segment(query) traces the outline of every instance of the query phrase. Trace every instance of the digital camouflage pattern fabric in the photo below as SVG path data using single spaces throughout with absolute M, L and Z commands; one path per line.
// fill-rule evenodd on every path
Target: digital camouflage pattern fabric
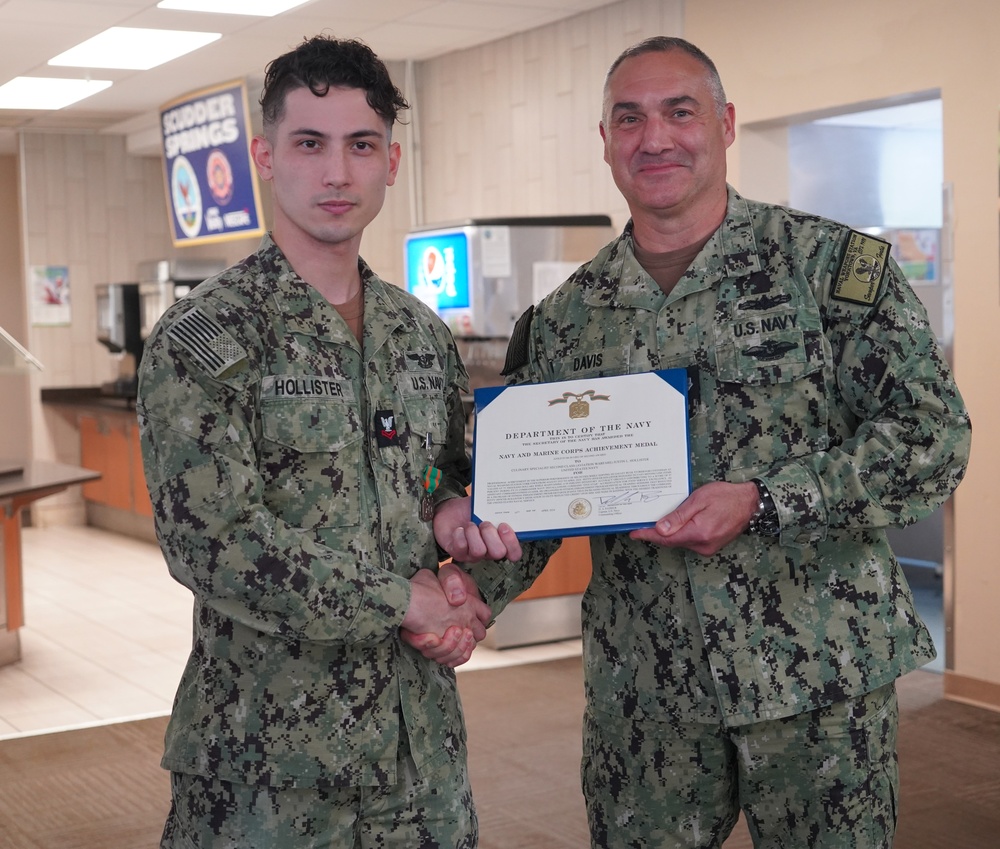
M 695 723 L 664 723 L 645 720 L 634 721 L 588 709 L 585 713 L 581 773 L 593 843 L 602 849 L 653 847 L 660 849 L 720 849 L 736 824 L 742 807 L 754 845 L 767 849 L 821 846 L 825 849 L 881 849 L 891 845 L 898 807 L 898 765 L 896 755 L 898 705 L 893 683 L 865 695 L 835 703 L 814 712 L 727 729 Z
M 462 495 L 469 478 L 461 396 L 468 393 L 468 379 L 449 331 L 429 309 L 358 262 L 365 287 L 364 352 L 330 303 L 297 276 L 268 236 L 254 255 L 199 287 L 168 310 L 147 342 L 142 360 L 138 404 L 143 458 L 159 539 L 172 575 L 194 593 L 194 640 L 167 732 L 164 768 L 238 783 L 287 787 L 390 785 L 396 780 L 397 752 L 404 731 L 418 772 L 464 758 L 465 735 L 453 673 L 402 645 L 397 631 L 410 600 L 408 579 L 420 568 L 437 569 L 438 554 L 430 523 L 419 520 L 422 470 L 430 461 L 444 472 L 435 500 Z
M 475 849 L 478 838 L 478 824 L 465 765 L 446 763 L 417 777 L 411 758 L 403 756 L 395 784 L 383 787 L 329 786 L 283 788 L 229 783 L 216 778 L 180 773 L 171 773 L 174 803 L 160 847 L 225 846 L 234 849 L 328 849 L 350 847 L 388 849 L 430 849 L 443 846 L 459 849 Z
M 688 369 L 691 487 L 714 481 L 763 480 L 778 506 L 780 537 L 742 536 L 714 556 L 654 546 L 621 534 L 592 537 L 593 576 L 583 600 L 584 662 L 588 706 L 612 715 L 667 722 L 695 718 L 732 727 L 799 714 L 874 690 L 934 658 L 934 647 L 884 532 L 888 526 L 911 524 L 943 503 L 964 475 L 970 444 L 970 423 L 959 392 L 935 340 L 925 310 L 893 261 L 878 271 L 877 286 L 852 300 L 833 296 L 849 244 L 857 244 L 857 234 L 835 222 L 742 198 L 730 188 L 727 217 L 668 297 L 648 276 L 633 256 L 631 226 L 519 321 L 508 356 L 510 384 L 583 378 L 674 368 Z M 472 569 L 490 607 L 497 611 L 538 574 L 557 542 L 528 543 L 519 563 Z

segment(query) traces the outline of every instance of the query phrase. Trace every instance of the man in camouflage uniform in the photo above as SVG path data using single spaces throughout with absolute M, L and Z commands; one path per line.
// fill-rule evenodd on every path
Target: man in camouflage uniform
M 490 612 L 478 599 L 450 606 L 436 575 L 439 557 L 432 525 L 469 483 L 462 400 L 468 380 L 451 335 L 433 313 L 410 295 L 378 278 L 358 254 L 363 228 L 376 216 L 397 173 L 400 151 L 390 134 L 398 110 L 407 106 L 379 59 L 360 42 L 315 38 L 270 64 L 261 100 L 265 133 L 251 142 L 255 166 L 274 191 L 274 227 L 254 255 L 204 283 L 166 312 L 144 348 L 138 404 L 144 464 L 160 542 L 172 575 L 195 593 L 193 648 L 175 699 L 162 764 L 172 772 L 172 806 L 163 835 L 163 847 L 328 847 L 474 847 L 478 830 L 466 770 L 465 733 L 453 670 L 484 635 Z M 509 553 L 492 530 L 468 530 L 480 555 Z M 423 644 L 429 660 L 400 641 L 400 627 L 431 635 Z
M 934 647 L 884 533 L 887 527 L 911 524 L 939 506 L 961 481 L 970 447 L 970 425 L 961 397 L 934 338 L 924 309 L 883 244 L 832 221 L 744 199 L 725 183 L 725 151 L 734 139 L 735 116 L 710 59 L 680 39 L 654 38 L 627 50 L 608 71 L 601 128 L 606 159 L 633 215 L 622 235 L 518 321 L 510 346 L 506 371 L 511 384 L 597 377 L 675 368 L 688 370 L 692 493 L 651 529 L 591 538 L 593 577 L 583 599 L 586 710 L 582 778 L 594 848 L 720 847 L 743 809 L 757 847 L 867 849 L 890 846 L 897 818 L 896 678 L 934 658 Z M 468 567 L 487 603 L 498 611 L 538 574 L 556 543 L 528 543 L 521 563 Z M 460 538 L 445 543 L 458 559 L 465 559 Z

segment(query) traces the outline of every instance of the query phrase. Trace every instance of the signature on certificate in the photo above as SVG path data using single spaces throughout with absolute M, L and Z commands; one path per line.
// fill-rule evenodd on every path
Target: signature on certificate
M 600 496 L 600 502 L 602 506 L 611 506 L 626 505 L 636 503 L 644 503 L 654 501 L 660 498 L 663 494 L 662 490 L 653 490 L 645 491 L 630 490 L 617 494 Z

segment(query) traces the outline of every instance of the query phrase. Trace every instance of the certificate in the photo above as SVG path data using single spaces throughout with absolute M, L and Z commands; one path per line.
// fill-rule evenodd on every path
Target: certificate
M 474 390 L 476 412 L 473 455 L 472 512 L 474 521 L 507 522 L 522 539 L 615 533 L 650 526 L 681 503 L 690 492 L 687 392 L 687 373 L 683 368 L 637 374 Z

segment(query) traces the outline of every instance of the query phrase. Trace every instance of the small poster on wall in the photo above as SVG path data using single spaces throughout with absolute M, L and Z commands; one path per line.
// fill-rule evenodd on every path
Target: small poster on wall
M 893 228 L 882 230 L 880 236 L 892 244 L 892 255 L 911 284 L 928 284 L 940 282 L 940 228 Z
M 67 266 L 31 266 L 30 271 L 30 290 L 32 325 L 69 325 L 71 320 L 69 270 Z
M 164 157 L 164 178 L 174 245 L 179 247 L 262 235 L 264 231 L 257 178 L 250 156 L 251 129 L 245 83 L 237 82 L 214 87 L 184 96 L 161 107 L 160 118 Z

